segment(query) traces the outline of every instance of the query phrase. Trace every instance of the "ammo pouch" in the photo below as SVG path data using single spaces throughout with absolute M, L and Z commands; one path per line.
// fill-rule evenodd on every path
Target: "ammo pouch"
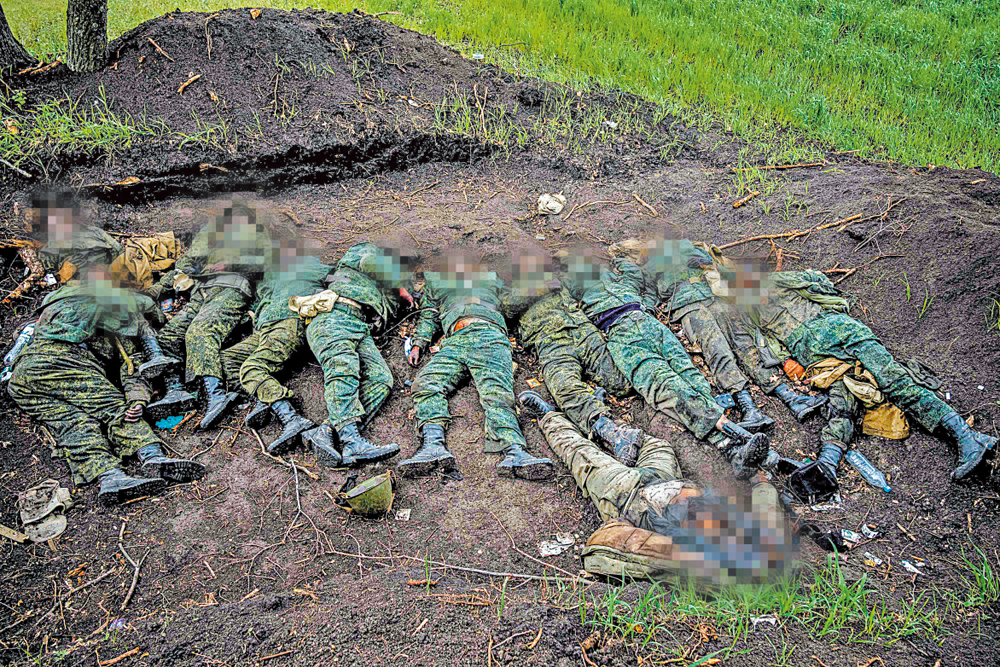
M 216 287 L 224 287 L 237 289 L 247 296 L 252 298 L 253 294 L 252 284 L 249 279 L 239 274 L 233 273 L 223 273 L 208 277 L 202 285 L 203 288 L 208 289 Z

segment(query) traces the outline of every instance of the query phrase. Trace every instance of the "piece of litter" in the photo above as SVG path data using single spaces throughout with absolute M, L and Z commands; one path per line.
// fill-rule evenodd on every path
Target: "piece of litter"
M 915 574 L 921 574 L 921 572 L 911 563 L 907 560 L 903 560 L 901 563 L 904 568 L 909 572 Z
M 119 618 L 111 622 L 109 626 L 109 630 L 116 630 L 124 628 L 129 624 L 126 619 Z
M 876 539 L 880 533 L 876 531 L 871 527 L 867 524 L 863 524 L 861 528 L 862 533 L 866 538 L 871 539 Z
M 602 123 L 611 129 L 616 129 L 618 125 L 618 123 L 613 121 L 606 120 Z
M 46 274 L 45 277 L 46 284 L 49 286 L 55 285 L 58 282 L 55 276 L 51 274 Z
M 539 196 L 537 203 L 537 213 L 544 215 L 556 215 L 562 212 L 566 204 L 566 198 L 560 194 L 545 193 Z
M 862 536 L 856 532 L 846 529 L 842 529 L 841 533 L 844 540 L 854 543 L 860 542 Z
M 156 429 L 164 430 L 172 429 L 182 422 L 183 415 L 177 415 L 175 416 L 169 416 L 155 422 Z
M 985 389 L 984 385 L 980 385 L 976 388 L 978 388 L 978 390 L 983 391 Z
M 883 562 L 883 560 L 875 556 L 869 552 L 864 552 L 864 563 L 869 566 L 875 567 L 880 566 Z
M 412 509 L 409 508 L 405 509 L 399 509 L 395 514 L 395 519 L 401 521 L 409 521 L 411 515 Z
M 529 378 L 525 381 L 527 385 L 532 388 L 536 388 L 541 386 L 541 384 L 537 379 L 533 378 Z
M 554 540 L 550 541 L 541 541 L 538 545 L 539 554 L 543 557 L 553 556 L 561 554 L 571 548 L 575 542 L 573 535 L 569 533 L 557 533 Z
M 951 395 L 950 391 L 948 392 L 946 392 L 946 399 L 947 401 L 951 401 Z
M 419 103 L 412 99 L 408 99 L 408 104 L 412 107 L 419 107 Z
M 539 241 L 543 241 L 547 239 L 546 238 L 544 235 L 540 234 L 536 234 L 535 239 Z
M 413 346 L 413 342 L 412 337 L 407 336 L 404 341 L 404 355 L 409 356 Z
M 751 617 L 750 620 L 752 623 L 755 630 L 758 623 L 763 623 L 773 625 L 771 626 L 776 626 L 777 622 L 777 618 L 774 616 L 762 616 L 758 617 Z
M 814 505 L 809 508 L 813 511 L 824 512 L 840 509 L 840 502 L 832 502 L 824 504 Z
M 472 57 L 472 59 L 481 61 L 485 59 L 485 55 L 481 53 L 473 53 L 471 57 Z

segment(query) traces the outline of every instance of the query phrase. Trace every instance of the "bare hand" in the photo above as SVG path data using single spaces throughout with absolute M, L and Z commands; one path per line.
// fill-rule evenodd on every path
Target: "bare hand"
M 421 351 L 419 346 L 414 345 L 411 349 L 407 357 L 407 360 L 410 365 L 415 367 L 419 364 L 420 356 L 420 351 Z
M 398 292 L 400 297 L 409 304 L 410 308 L 415 308 L 414 300 L 412 296 L 405 287 L 399 287 Z
M 208 273 L 215 272 L 221 272 L 226 270 L 226 263 L 219 262 L 205 267 L 204 272 Z
M 138 422 L 142 418 L 144 407 L 143 403 L 135 403 L 126 411 L 124 421 L 130 423 Z

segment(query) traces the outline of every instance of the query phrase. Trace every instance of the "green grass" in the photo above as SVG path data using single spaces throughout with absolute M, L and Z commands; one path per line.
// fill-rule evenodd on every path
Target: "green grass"
M 384 18 L 434 35 L 464 51 L 478 50 L 507 70 L 563 82 L 578 90 L 598 85 L 627 89 L 666 106 L 697 126 L 720 122 L 755 142 L 764 159 L 795 158 L 781 129 L 869 157 L 884 157 L 912 164 L 943 164 L 1000 170 L 1000 63 L 1000 1 L 922 0 L 717 0 L 713 2 L 643 0 L 274 0 L 264 4 L 284 8 L 315 6 L 331 10 L 399 11 L 405 15 Z M 65 49 L 65 3 L 52 0 L 7 0 L 5 10 L 16 35 L 36 54 L 55 54 Z M 206 11 L 246 4 L 245 0 L 193 0 L 181 4 L 172 0 L 110 0 L 109 33 L 113 37 L 180 4 L 189 10 Z

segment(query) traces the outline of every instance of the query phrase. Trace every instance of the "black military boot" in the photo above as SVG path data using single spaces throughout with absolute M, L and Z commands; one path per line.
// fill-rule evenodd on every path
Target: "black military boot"
M 769 439 L 767 435 L 762 433 L 752 434 L 734 422 L 725 422 L 721 430 L 725 438 L 719 445 L 725 458 L 731 465 L 736 479 L 743 480 L 749 479 L 759 468 L 766 458 L 769 450 Z
M 824 396 L 812 396 L 800 393 L 796 391 L 787 384 L 780 384 L 774 390 L 775 395 L 788 407 L 799 422 L 802 422 L 810 416 L 814 414 L 823 406 L 828 402 L 828 398 Z
M 105 506 L 119 505 L 130 500 L 160 493 L 167 488 L 167 480 L 154 478 L 137 478 L 128 476 L 120 469 L 114 468 L 98 475 L 100 486 L 98 497 L 100 503 Z
M 280 455 L 292 449 L 297 443 L 300 434 L 317 426 L 304 416 L 298 414 L 293 405 L 286 398 L 273 403 L 271 407 L 284 428 L 274 441 L 268 445 L 268 452 L 274 455 Z
M 451 473 L 458 470 L 455 457 L 446 449 L 444 427 L 438 424 L 425 424 L 422 429 L 423 443 L 413 457 L 399 462 L 396 469 L 404 477 L 422 477 L 432 475 L 438 467 Z
M 399 451 L 399 446 L 394 443 L 382 446 L 377 446 L 362 436 L 358 431 L 357 424 L 352 422 L 343 426 L 337 433 L 341 446 L 342 464 L 347 466 L 362 465 L 382 460 L 396 455 Z
M 145 411 L 154 421 L 173 416 L 180 415 L 194 409 L 197 405 L 197 395 L 187 391 L 181 376 L 182 370 L 169 373 L 165 380 L 166 393 L 160 400 L 150 404 L 146 407 Z
M 515 477 L 528 480 L 539 481 L 550 479 L 555 474 L 551 459 L 535 457 L 524 450 L 522 446 L 515 444 L 504 450 L 505 457 L 497 467 L 498 473 L 501 477 Z
M 246 417 L 244 422 L 247 427 L 254 429 L 259 429 L 263 428 L 269 424 L 273 414 L 271 406 L 257 399 L 253 407 Z
M 979 466 L 988 451 L 993 450 L 997 443 L 997 438 L 972 430 L 957 412 L 952 411 L 943 418 L 940 424 L 943 430 L 956 442 L 960 450 L 959 464 L 952 473 L 951 478 L 956 481 L 963 479 Z
M 773 428 L 775 422 L 757 407 L 749 390 L 744 389 L 735 394 L 735 401 L 741 410 L 742 416 L 739 426 L 752 433 L 767 431 Z
M 198 430 L 207 430 L 217 425 L 225 415 L 228 410 L 240 400 L 239 392 L 226 392 L 219 377 L 205 376 L 202 379 L 207 402 L 205 415 L 198 426 Z
M 517 400 L 531 418 L 538 419 L 546 414 L 555 410 L 555 406 L 543 399 L 541 395 L 536 392 L 530 390 L 526 390 L 517 395 Z
M 319 462 L 327 467 L 336 468 L 342 466 L 342 456 L 335 446 L 335 435 L 330 424 L 324 423 L 301 434 L 302 440 L 315 454 Z
M 608 417 L 601 415 L 592 425 L 592 432 L 611 449 L 616 459 L 628 467 L 635 467 L 638 458 L 643 436 L 641 430 L 617 424 Z
M 139 373 L 142 378 L 148 381 L 159 377 L 164 371 L 181 365 L 181 361 L 175 358 L 169 357 L 164 354 L 152 329 L 146 321 L 142 320 L 139 325 L 140 341 L 145 362 L 140 365 Z
M 144 477 L 153 478 L 160 478 L 175 482 L 190 482 L 202 478 L 206 472 L 206 467 L 202 464 L 192 460 L 169 458 L 160 444 L 152 444 L 139 449 L 137 454 L 141 467 L 141 473 Z
M 828 500 L 834 496 L 839 489 L 836 473 L 840 462 L 846 450 L 845 446 L 838 443 L 829 442 L 822 444 L 820 453 L 816 460 L 804 465 L 789 475 L 787 482 L 787 489 L 800 502 L 811 505 Z

